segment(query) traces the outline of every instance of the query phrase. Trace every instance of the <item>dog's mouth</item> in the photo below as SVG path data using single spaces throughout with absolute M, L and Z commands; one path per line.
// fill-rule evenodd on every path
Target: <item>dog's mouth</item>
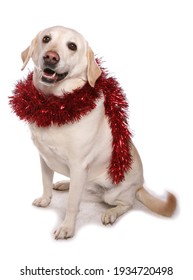
M 60 81 L 64 79 L 68 74 L 68 72 L 65 72 L 60 74 L 49 68 L 45 68 L 42 72 L 41 80 L 44 82 L 49 83 L 55 83 Z

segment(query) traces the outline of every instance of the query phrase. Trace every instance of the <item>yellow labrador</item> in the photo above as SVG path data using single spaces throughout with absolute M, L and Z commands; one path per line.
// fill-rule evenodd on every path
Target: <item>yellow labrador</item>
M 57 172 L 70 177 L 70 182 L 59 182 L 54 185 L 54 188 L 60 190 L 69 189 L 69 195 L 65 219 L 55 232 L 55 239 L 61 239 L 68 238 L 74 235 L 76 217 L 78 212 L 82 194 L 85 188 L 95 188 L 95 193 L 98 190 L 101 200 L 112 206 L 102 214 L 102 221 L 104 225 L 114 223 L 117 218 L 131 208 L 136 198 L 153 211 L 159 214 L 167 216 L 171 216 L 175 209 L 176 205 L 176 199 L 170 192 L 165 201 L 155 197 L 151 194 L 143 187 L 144 181 L 142 164 L 138 152 L 132 143 L 131 146 L 131 153 L 133 158 L 132 167 L 125 175 L 125 180 L 121 182 L 118 186 L 114 186 L 107 175 L 107 171 L 112 150 L 112 139 L 111 130 L 104 111 L 104 99 L 100 98 L 94 110 L 85 116 L 78 122 L 71 124 L 60 126 L 53 125 L 47 128 L 39 127 L 34 124 L 30 124 L 33 141 L 39 151 L 40 156 L 43 184 L 43 193 L 41 197 L 34 200 L 33 204 L 36 206 L 45 207 L 49 205 L 52 197 L 53 181 L 53 173 Z M 57 96 L 61 96 L 63 91 L 70 92 L 83 86 L 88 81 L 93 88 L 96 81 L 102 72 L 95 61 L 93 53 L 86 40 L 77 32 L 71 29 L 58 26 L 49 28 L 38 33 L 28 48 L 22 52 L 23 70 L 31 57 L 34 64 L 34 69 L 33 82 L 37 90 L 49 95 L 51 93 Z

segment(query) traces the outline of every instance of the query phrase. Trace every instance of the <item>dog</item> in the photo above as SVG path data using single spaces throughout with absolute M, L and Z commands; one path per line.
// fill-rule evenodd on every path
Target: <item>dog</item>
M 113 224 L 117 218 L 128 211 L 132 206 L 136 199 L 141 202 L 148 208 L 155 213 L 169 217 L 174 213 L 176 206 L 176 199 L 174 195 L 170 193 L 167 194 L 167 199 L 163 200 L 154 196 L 148 191 L 144 187 L 143 169 L 141 160 L 137 150 L 132 142 L 130 144 L 130 151 L 132 158 L 132 164 L 130 169 L 126 173 L 124 179 L 115 186 L 108 176 L 108 168 L 112 151 L 112 135 L 109 123 L 104 111 L 104 98 L 100 98 L 93 110 L 81 118 L 79 121 L 59 126 L 53 125 L 46 127 L 40 127 L 33 123 L 29 124 L 33 141 L 39 152 L 40 156 L 43 186 L 43 192 L 42 196 L 34 200 L 33 205 L 40 207 L 45 207 L 50 204 L 52 196 L 52 189 L 61 190 L 65 190 L 69 189 L 69 194 L 65 218 L 64 220 L 54 233 L 56 239 L 66 239 L 74 236 L 76 219 L 83 192 L 87 189 L 93 190 L 100 196 L 100 200 L 112 206 L 103 213 L 101 218 L 104 225 Z M 21 55 L 23 62 L 22 71 L 25 67 L 31 58 L 34 64 L 33 83 L 36 89 L 48 96 L 52 94 L 61 98 L 64 92 L 72 92 L 78 88 L 81 88 L 88 82 L 91 87 L 94 87 L 97 80 L 101 74 L 101 69 L 96 60 L 93 52 L 88 43 L 81 34 L 74 30 L 60 26 L 55 26 L 39 32 L 36 37 L 32 40 L 31 45 L 24 50 Z M 60 173 L 70 178 L 69 182 L 61 181 L 53 185 L 53 178 L 54 172 Z

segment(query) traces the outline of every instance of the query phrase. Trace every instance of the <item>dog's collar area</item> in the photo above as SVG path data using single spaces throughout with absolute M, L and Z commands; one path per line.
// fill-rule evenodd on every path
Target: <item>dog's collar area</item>
M 68 72 L 66 72 L 59 74 L 53 70 L 47 67 L 48 68 L 45 68 L 42 72 L 41 80 L 46 83 L 53 84 L 51 83 L 55 83 L 64 79 L 68 74 Z
M 70 93 L 65 93 L 61 98 L 53 95 L 47 96 L 40 92 L 38 92 L 33 83 L 33 73 L 30 73 L 26 79 L 17 83 L 12 95 L 10 98 L 10 104 L 13 110 L 21 119 L 35 124 L 40 127 L 48 127 L 54 125 L 60 126 L 66 124 L 72 124 L 79 121 L 96 107 L 97 100 L 101 98 L 101 91 L 104 96 L 104 103 L 105 115 L 107 116 L 111 130 L 112 136 L 112 154 L 108 172 L 114 184 L 118 184 L 125 179 L 125 173 L 131 168 L 132 158 L 130 151 L 131 134 L 127 126 L 127 114 L 126 112 L 128 105 L 121 87 L 113 77 L 107 77 L 108 73 L 103 69 L 102 74 L 96 82 L 94 88 L 90 86 L 88 82 L 81 88 L 79 88 Z M 53 71 L 47 70 L 46 76 L 55 76 L 55 72 Z

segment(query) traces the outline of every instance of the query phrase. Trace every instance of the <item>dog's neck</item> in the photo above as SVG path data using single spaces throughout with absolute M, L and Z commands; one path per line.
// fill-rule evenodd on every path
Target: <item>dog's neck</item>
M 71 92 L 76 89 L 78 88 L 82 88 L 85 84 L 87 82 L 86 77 L 78 78 L 67 78 L 61 81 L 54 84 L 47 84 L 40 81 L 39 75 L 35 69 L 34 68 L 33 83 L 37 90 L 42 92 L 46 95 L 53 94 L 56 96 L 62 96 L 64 92 Z

